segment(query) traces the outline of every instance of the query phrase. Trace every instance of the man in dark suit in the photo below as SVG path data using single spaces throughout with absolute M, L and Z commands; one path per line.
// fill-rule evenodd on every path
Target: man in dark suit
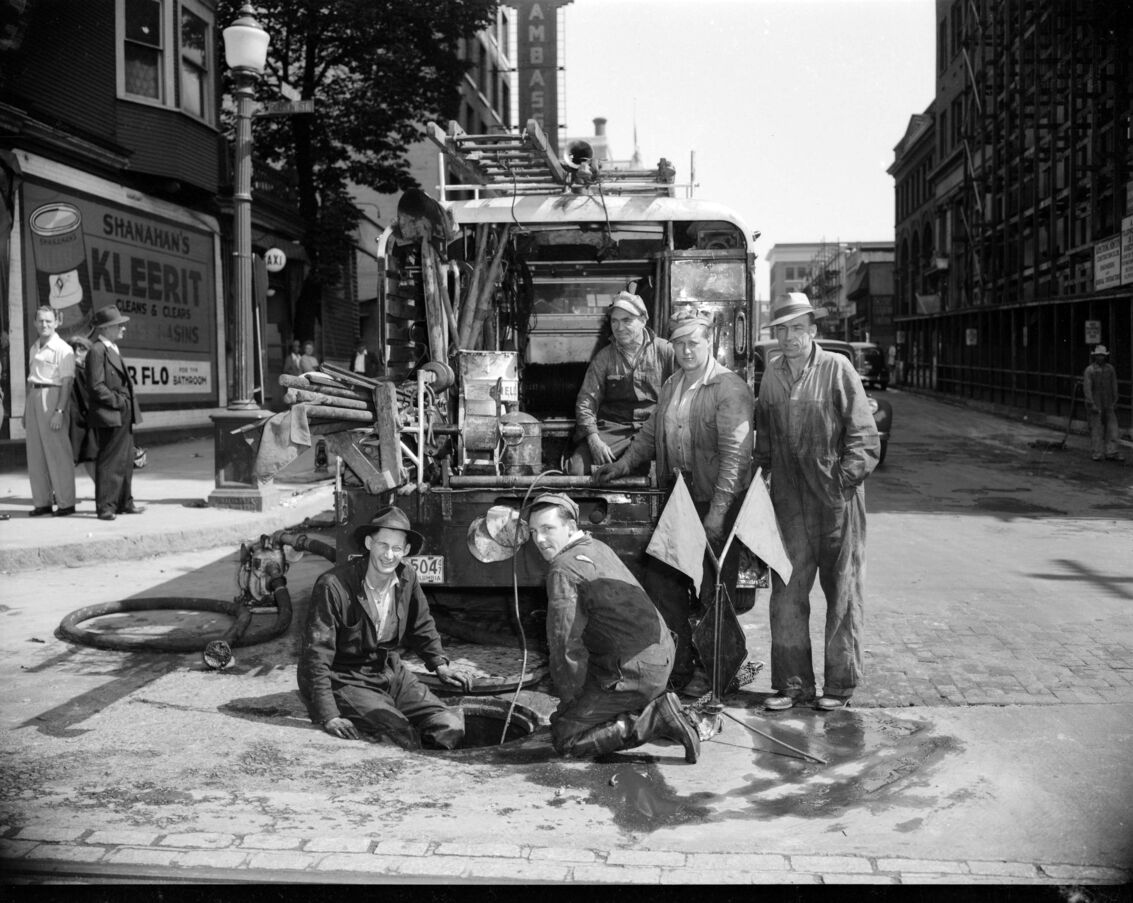
M 140 514 L 144 509 L 135 504 L 132 495 L 132 477 L 135 453 L 133 437 L 134 426 L 142 420 L 132 381 L 117 345 L 124 335 L 129 317 L 123 316 L 115 306 L 109 304 L 94 313 L 93 325 L 96 335 L 87 359 L 86 373 L 90 405 L 88 420 L 97 433 L 98 448 L 95 483 L 97 516 L 101 520 L 113 521 L 117 514 Z

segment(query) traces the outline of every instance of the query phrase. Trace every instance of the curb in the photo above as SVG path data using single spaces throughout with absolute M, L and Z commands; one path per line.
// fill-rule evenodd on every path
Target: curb
M 0 841 L 6 875 L 114 878 L 147 878 L 183 881 L 326 883 L 356 882 L 362 874 L 367 881 L 409 883 L 627 883 L 650 884 L 699 883 L 760 884 L 1011 884 L 1044 885 L 1121 884 L 1130 881 L 1130 870 L 1108 866 L 1020 861 L 928 860 L 859 854 L 834 856 L 760 853 L 691 853 L 684 851 L 571 849 L 552 847 L 430 843 L 415 843 L 419 850 L 394 852 L 389 841 L 365 839 L 364 850 L 315 839 L 293 838 L 286 848 L 263 841 L 263 834 L 241 839 L 230 835 L 201 835 L 199 844 L 169 842 L 191 840 L 196 835 L 174 835 L 146 845 L 95 844 L 75 838 L 67 842 L 46 842 L 21 838 L 17 835 Z
M 0 572 L 12 573 L 49 567 L 71 567 L 115 561 L 136 560 L 190 549 L 201 551 L 224 546 L 237 546 L 241 542 L 294 525 L 333 508 L 333 486 L 326 485 L 297 492 L 271 511 L 259 512 L 233 512 L 226 522 L 200 527 L 161 529 L 154 532 L 126 535 L 111 535 L 95 538 L 88 533 L 81 540 L 33 547 L 0 549 Z

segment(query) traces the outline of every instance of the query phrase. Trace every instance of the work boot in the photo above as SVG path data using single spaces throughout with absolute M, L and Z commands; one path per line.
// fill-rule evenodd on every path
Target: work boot
M 593 758 L 626 748 L 626 743 L 628 731 L 625 716 L 621 716 L 616 720 L 590 728 L 573 737 L 555 738 L 553 732 L 554 746 L 558 754 L 573 758 Z
M 685 714 L 677 696 L 670 691 L 653 700 L 643 711 L 634 724 L 633 733 L 636 742 L 632 745 L 639 745 L 652 739 L 666 739 L 680 744 L 684 747 L 686 763 L 694 764 L 698 761 L 700 749 L 700 739 L 698 730 L 689 717 Z

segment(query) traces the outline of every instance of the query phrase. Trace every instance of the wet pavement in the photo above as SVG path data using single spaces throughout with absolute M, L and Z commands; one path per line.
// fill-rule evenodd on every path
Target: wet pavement
M 336 740 L 310 724 L 295 691 L 296 627 L 278 639 L 237 651 L 233 669 L 208 672 L 198 656 L 111 652 L 67 644 L 53 635 L 60 618 L 77 606 L 133 596 L 232 597 L 236 564 L 234 548 L 197 549 L 148 558 L 9 572 L 0 614 L 0 675 L 9 691 L 0 708 L 0 850 L 19 881 L 56 875 L 186 877 L 244 880 L 683 882 L 1082 883 L 1128 881 L 1133 850 L 1128 812 L 1133 793 L 1133 582 L 1128 563 L 1133 542 L 1131 469 L 1090 462 L 1080 436 L 1059 452 L 1031 447 L 1051 432 L 893 391 L 896 425 L 886 464 L 868 483 L 869 549 L 865 680 L 851 708 L 823 715 L 807 708 L 767 715 L 758 705 L 771 686 L 767 672 L 729 700 L 723 732 L 704 744 L 701 763 L 687 766 L 679 747 L 651 745 L 594 762 L 560 761 L 551 752 L 545 727 L 507 745 L 437 754 Z M 327 564 L 308 554 L 288 573 L 297 623 L 304 617 L 310 585 Z M 163 614 L 133 619 L 147 629 L 224 630 L 220 615 Z M 752 658 L 768 659 L 764 594 L 742 621 Z M 519 693 L 518 702 L 544 719 L 555 703 L 546 683 Z M 826 761 L 809 761 L 747 726 Z

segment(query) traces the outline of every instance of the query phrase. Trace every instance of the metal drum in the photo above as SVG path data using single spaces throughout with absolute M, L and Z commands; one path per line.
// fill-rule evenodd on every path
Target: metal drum
M 523 412 L 516 412 L 503 415 L 499 418 L 499 433 L 501 441 L 501 452 L 500 457 L 501 473 L 509 475 L 534 475 L 540 473 L 542 457 L 541 424 L 537 417 Z

